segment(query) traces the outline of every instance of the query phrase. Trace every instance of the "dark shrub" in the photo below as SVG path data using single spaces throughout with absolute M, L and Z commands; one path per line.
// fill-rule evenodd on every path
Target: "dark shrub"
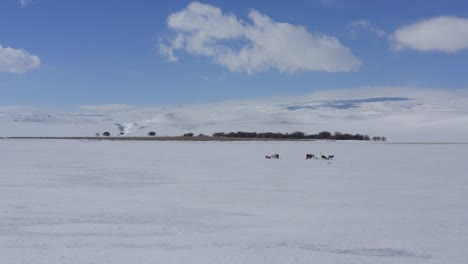
M 182 136 L 186 137 L 193 137 L 194 134 L 192 133 L 187 133 Z
M 148 136 L 155 136 L 156 134 L 156 132 L 152 131 L 148 133 Z
M 322 139 L 330 139 L 332 135 L 331 133 L 327 131 L 324 131 L 319 133 L 317 138 Z
M 302 139 L 306 137 L 304 136 L 306 136 L 304 132 L 298 131 L 296 131 L 290 134 L 290 136 L 291 138 L 296 139 Z
M 107 132 L 102 133 L 103 136 L 110 136 L 110 132 L 109 132 L 105 131 Z

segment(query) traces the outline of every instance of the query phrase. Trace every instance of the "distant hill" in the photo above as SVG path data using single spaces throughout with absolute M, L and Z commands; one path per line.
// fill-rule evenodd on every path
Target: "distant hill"
M 391 141 L 422 141 L 467 142 L 468 130 L 468 91 L 433 90 L 400 87 L 402 88 L 383 88 L 351 89 L 314 93 L 303 96 L 260 100 L 231 101 L 218 103 L 165 107 L 150 107 L 142 108 L 119 104 L 96 106 L 84 106 L 76 112 L 68 112 L 16 106 L 0 107 L 0 136 L 91 136 L 108 130 L 112 135 L 145 136 L 151 131 L 155 131 L 159 136 L 168 135 L 175 136 L 190 132 L 197 134 L 210 134 L 216 132 L 248 131 L 257 132 L 289 132 L 300 131 L 311 134 L 326 130 L 331 132 L 335 131 L 366 134 L 370 136 L 385 136 Z

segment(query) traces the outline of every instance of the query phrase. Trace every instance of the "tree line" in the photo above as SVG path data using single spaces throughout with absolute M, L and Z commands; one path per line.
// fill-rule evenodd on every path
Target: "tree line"
M 367 135 L 355 134 L 336 132 L 333 134 L 327 131 L 323 131 L 317 134 L 307 134 L 300 131 L 296 131 L 291 133 L 267 132 L 260 133 L 254 132 L 244 132 L 240 131 L 238 132 L 231 132 L 227 133 L 221 132 L 213 133 L 212 136 L 215 137 L 240 138 L 256 138 L 263 139 L 261 138 L 276 139 L 319 139 L 342 140 L 363 140 L 368 141 L 372 140 L 377 141 L 386 141 L 386 137 L 375 137 L 371 138 Z
M 211 137 L 222 138 L 237 138 L 260 139 L 318 139 L 341 140 L 348 140 L 381 141 L 385 141 L 388 139 L 383 136 L 375 136 L 371 138 L 367 135 L 355 134 L 336 132 L 333 134 L 327 131 L 323 131 L 317 134 L 307 134 L 300 131 L 296 131 L 291 133 L 269 132 L 246 132 L 240 131 L 238 132 L 227 132 L 229 133 L 221 132 L 213 133 Z M 195 133 L 187 133 L 182 135 L 185 137 L 193 137 Z M 148 136 L 156 136 L 156 132 L 152 131 L 148 133 Z M 112 135 L 107 131 L 101 134 L 108 137 Z M 199 134 L 198 137 L 210 137 L 203 134 Z M 98 132 L 95 136 L 100 136 Z

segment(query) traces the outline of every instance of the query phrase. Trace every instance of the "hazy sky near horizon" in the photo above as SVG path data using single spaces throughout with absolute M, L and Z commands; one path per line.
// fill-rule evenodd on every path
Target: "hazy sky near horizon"
M 446 1 L 433 0 L 401 1 L 291 0 L 272 4 L 267 1 L 163 1 L 141 0 L 129 1 L 1 0 L 0 8 L 0 106 L 19 105 L 58 107 L 74 107 L 82 105 L 121 103 L 144 106 L 201 103 L 235 99 L 258 98 L 287 95 L 298 95 L 319 90 L 373 86 L 408 86 L 441 89 L 468 89 L 468 2 L 460 0 Z

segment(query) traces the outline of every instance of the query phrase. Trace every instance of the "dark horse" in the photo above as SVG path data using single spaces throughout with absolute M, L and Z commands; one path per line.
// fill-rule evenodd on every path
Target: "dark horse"
M 307 159 L 311 159 L 315 158 L 315 155 L 314 154 L 306 154 L 306 161 Z
M 272 154 L 274 155 L 266 156 L 264 157 L 267 159 L 279 159 L 279 154 Z
M 328 160 L 332 160 L 334 157 L 334 155 L 330 155 L 326 156 L 327 155 L 321 155 L 321 159 Z

